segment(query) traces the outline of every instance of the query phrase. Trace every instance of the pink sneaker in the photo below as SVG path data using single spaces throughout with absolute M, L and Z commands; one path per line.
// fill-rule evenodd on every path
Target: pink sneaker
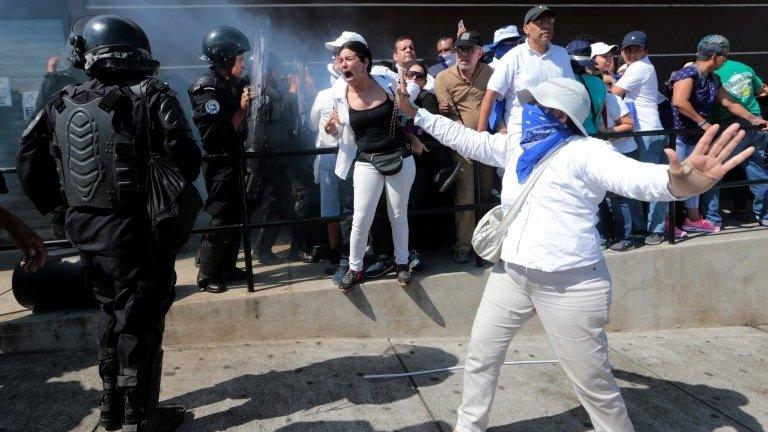
M 716 233 L 720 231 L 720 227 L 707 220 L 703 218 L 696 221 L 692 221 L 686 217 L 683 224 L 683 229 L 687 231 L 694 232 L 699 232 Z
M 675 239 L 682 239 L 687 237 L 688 233 L 687 232 L 676 227 L 675 228 Z M 664 227 L 664 231 L 666 234 L 669 230 L 669 221 L 667 218 L 665 221 Z
M 685 231 L 678 228 L 675 228 L 675 238 L 678 239 L 682 239 L 687 237 L 688 235 L 689 234 Z

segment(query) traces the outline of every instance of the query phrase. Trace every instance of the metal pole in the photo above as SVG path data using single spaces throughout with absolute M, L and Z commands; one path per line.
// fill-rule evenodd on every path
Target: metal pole
M 669 221 L 667 233 L 670 239 L 669 242 L 673 246 L 676 242 L 675 234 L 676 222 L 676 206 L 677 202 L 673 200 L 668 203 L 668 219 Z M 669 137 L 670 141 L 669 143 L 669 147 L 674 149 L 676 145 L 676 134 L 672 133 Z
M 481 193 L 480 184 L 480 163 L 473 159 L 472 164 L 474 172 L 474 192 L 475 198 L 474 202 L 475 210 L 474 209 L 475 217 L 475 225 L 479 221 L 481 217 L 480 202 Z M 477 254 L 475 257 L 476 267 L 481 267 L 483 260 Z
M 251 252 L 251 245 L 249 221 L 249 216 L 247 202 L 248 201 L 245 184 L 245 180 L 247 172 L 246 167 L 246 159 L 241 157 L 237 159 L 240 170 L 240 175 L 238 180 L 241 198 L 240 208 L 241 212 L 241 227 L 242 237 L 247 278 L 247 292 L 255 292 L 254 283 L 253 268 Z

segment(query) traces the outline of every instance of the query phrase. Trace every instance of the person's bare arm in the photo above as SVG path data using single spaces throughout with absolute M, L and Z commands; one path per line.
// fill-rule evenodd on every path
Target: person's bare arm
M 768 128 L 768 121 L 760 117 L 753 114 L 747 110 L 740 104 L 732 99 L 731 95 L 722 87 L 720 87 L 717 96 L 717 101 L 733 115 L 748 121 L 754 125 L 762 125 L 764 130 Z
M 689 100 L 693 90 L 693 85 L 694 83 L 692 78 L 688 78 L 675 82 L 673 86 L 673 91 L 671 103 L 682 115 L 688 118 L 705 130 L 711 126 L 704 117 L 697 113 Z
M 487 131 L 488 122 L 490 115 L 490 113 L 500 95 L 500 94 L 492 90 L 486 90 L 485 94 L 482 101 L 480 108 L 477 129 L 477 131 L 482 132 Z
M 614 84 L 615 85 L 612 85 L 610 89 L 611 93 L 617 96 L 622 97 L 625 95 L 626 91 L 626 90 Z
M 36 271 L 44 265 L 47 253 L 42 239 L 27 225 L 16 216 L 4 208 L 0 207 L 0 229 L 7 231 L 12 242 L 21 250 L 24 255 L 21 266 L 24 271 Z

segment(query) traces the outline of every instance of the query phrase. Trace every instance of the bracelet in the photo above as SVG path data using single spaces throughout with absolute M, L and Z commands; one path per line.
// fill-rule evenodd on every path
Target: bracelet
M 705 119 L 703 120 L 696 125 L 700 128 L 702 128 L 706 123 L 707 125 L 707 120 Z

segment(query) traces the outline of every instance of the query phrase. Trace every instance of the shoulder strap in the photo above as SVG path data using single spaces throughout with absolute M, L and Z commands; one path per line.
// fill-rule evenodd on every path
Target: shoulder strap
M 526 182 L 521 192 L 516 199 L 508 209 L 499 225 L 499 230 L 506 232 L 511 224 L 519 213 L 527 199 L 533 187 L 554 156 L 566 145 L 568 140 L 564 140 L 561 144 L 547 155 L 544 156 Z

